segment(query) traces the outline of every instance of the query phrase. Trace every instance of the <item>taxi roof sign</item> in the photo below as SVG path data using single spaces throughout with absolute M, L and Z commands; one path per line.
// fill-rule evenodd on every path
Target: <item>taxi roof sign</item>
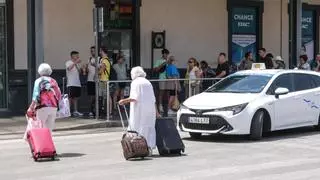
M 266 68 L 265 63 L 253 63 L 251 69 L 254 70 L 265 70 Z

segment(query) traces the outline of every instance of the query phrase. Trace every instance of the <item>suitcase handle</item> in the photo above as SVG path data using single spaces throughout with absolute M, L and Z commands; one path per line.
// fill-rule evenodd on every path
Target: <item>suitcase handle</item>
M 117 107 L 119 114 L 122 126 L 124 131 L 126 132 L 125 125 L 124 126 L 124 121 L 120 108 L 121 105 L 118 103 L 117 102 Z M 127 120 L 129 120 L 129 116 L 126 108 L 124 104 L 122 107 L 123 107 L 126 115 Z

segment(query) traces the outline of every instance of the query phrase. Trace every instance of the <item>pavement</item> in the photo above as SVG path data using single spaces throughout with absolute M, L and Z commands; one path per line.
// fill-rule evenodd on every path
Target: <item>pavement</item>
M 144 160 L 134 160 L 128 161 L 124 160 L 120 143 L 121 129 L 111 128 L 107 129 L 97 129 L 54 132 L 54 140 L 60 158 L 55 161 L 34 162 L 31 158 L 28 145 L 19 139 L 7 140 L 0 141 L 0 177 L 4 180 L 84 180 L 92 179 L 97 180 L 113 179 L 122 180 L 210 180 L 281 180 L 285 179 L 296 180 L 320 180 L 320 133 L 310 128 L 305 129 L 272 133 L 260 141 L 256 142 L 250 141 L 245 136 L 206 136 L 197 141 L 191 140 L 187 133 L 180 133 L 187 150 L 184 155 L 171 157 L 160 157 L 155 150 L 153 156 Z
M 89 129 L 100 128 L 117 127 L 121 127 L 121 121 L 119 120 L 112 120 L 98 119 L 98 120 L 91 118 L 75 118 L 69 117 L 71 118 L 57 119 L 55 125 L 56 127 L 54 131 L 61 131 L 74 130 Z M 26 118 L 21 116 L 17 116 L 19 117 L 4 118 L 0 118 L 0 137 L 6 135 L 23 134 L 25 131 L 27 123 Z M 127 121 L 125 121 L 125 124 L 127 124 Z

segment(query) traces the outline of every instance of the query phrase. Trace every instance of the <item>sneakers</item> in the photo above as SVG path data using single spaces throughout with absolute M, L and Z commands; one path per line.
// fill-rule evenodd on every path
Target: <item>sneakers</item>
M 73 114 L 73 116 L 78 117 L 83 116 L 83 114 L 77 111 L 74 111 Z

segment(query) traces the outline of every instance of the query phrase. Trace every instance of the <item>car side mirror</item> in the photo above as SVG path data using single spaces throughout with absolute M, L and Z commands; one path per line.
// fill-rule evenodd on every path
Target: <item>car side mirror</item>
M 289 89 L 285 88 L 282 88 L 280 87 L 275 90 L 275 94 L 276 98 L 279 98 L 280 95 L 285 95 L 289 93 Z

